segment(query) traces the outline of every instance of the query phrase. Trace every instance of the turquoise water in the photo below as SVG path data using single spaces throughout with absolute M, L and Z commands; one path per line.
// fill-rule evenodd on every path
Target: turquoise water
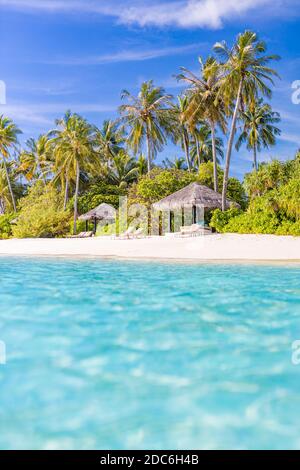
M 1 258 L 0 263 L 0 339 L 7 344 L 7 365 L 0 365 L 0 449 L 7 449 L 212 449 L 259 449 L 300 448 L 300 366 L 293 366 L 291 360 L 291 343 L 300 338 L 300 267 L 236 265 L 195 265 L 86 260 L 13 259 Z

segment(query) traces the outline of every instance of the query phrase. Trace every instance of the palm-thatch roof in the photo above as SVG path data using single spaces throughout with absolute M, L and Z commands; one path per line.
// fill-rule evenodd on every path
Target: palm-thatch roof
M 216 192 L 208 187 L 195 182 L 182 189 L 166 197 L 153 205 L 154 209 L 161 211 L 171 211 L 180 209 L 185 207 L 202 206 L 207 209 L 213 209 L 222 208 L 222 195 Z M 237 206 L 239 205 L 227 199 L 226 204 L 228 208 L 233 205 Z
M 79 217 L 79 220 L 89 221 L 90 220 L 115 220 L 116 215 L 116 211 L 114 207 L 108 204 L 104 203 L 103 203 L 98 206 L 85 214 L 84 214 Z

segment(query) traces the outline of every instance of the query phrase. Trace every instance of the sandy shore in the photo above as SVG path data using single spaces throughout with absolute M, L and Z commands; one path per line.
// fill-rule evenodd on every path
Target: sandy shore
M 171 236 L 146 238 L 137 240 L 117 240 L 109 238 L 74 239 L 50 239 L 0 240 L 0 255 L 50 256 L 84 256 L 129 258 L 144 259 L 206 260 L 283 261 L 300 261 L 300 237 L 283 237 L 268 235 L 248 235 L 228 234 L 220 235 L 216 234 L 194 238 L 178 238 Z

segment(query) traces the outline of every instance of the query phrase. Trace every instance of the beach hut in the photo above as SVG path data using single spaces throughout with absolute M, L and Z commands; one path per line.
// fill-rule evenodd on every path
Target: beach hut
M 115 222 L 116 216 L 116 209 L 112 206 L 108 204 L 104 203 L 100 204 L 100 205 L 79 217 L 79 220 L 82 220 L 86 222 L 86 231 L 88 231 L 88 224 L 91 220 L 94 224 L 94 232 L 96 233 L 97 226 L 97 222 L 100 221 L 104 221 L 108 223 L 112 223 Z
M 200 213 L 203 216 L 204 211 L 213 210 L 213 209 L 222 208 L 222 195 L 216 192 L 210 188 L 195 182 L 166 197 L 158 202 L 153 204 L 153 208 L 158 211 L 168 214 L 168 231 L 171 231 L 171 219 L 174 212 L 182 212 L 182 219 L 184 219 L 184 211 L 189 210 L 191 211 L 191 223 L 195 224 L 200 222 Z M 226 207 L 229 208 L 232 206 L 239 207 L 237 204 L 227 199 L 226 202 Z

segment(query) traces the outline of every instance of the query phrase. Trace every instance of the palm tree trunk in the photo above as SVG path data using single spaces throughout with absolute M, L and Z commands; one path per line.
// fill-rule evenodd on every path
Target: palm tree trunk
M 195 134 L 195 139 L 197 151 L 198 167 L 199 168 L 200 168 L 201 162 L 201 158 L 200 147 L 198 138 Z
M 3 199 L 1 197 L 0 200 L 0 215 L 6 214 L 5 213 L 5 203 Z
M 187 167 L 188 165 L 188 170 L 190 173 L 191 169 L 190 159 L 189 144 L 189 138 L 186 129 L 184 129 L 183 132 L 183 139 L 184 149 L 186 157 Z
M 5 170 L 7 181 L 10 193 L 13 206 L 14 210 L 15 213 L 16 211 L 16 204 L 15 199 L 12 188 L 9 176 L 8 169 L 7 167 L 5 158 L 3 157 L 2 159 Z
M 148 127 L 148 124 L 147 127 L 146 134 L 147 152 L 147 160 L 148 174 L 150 174 L 151 170 L 151 150 L 150 135 Z
M 218 191 L 218 178 L 217 165 L 216 146 L 216 142 L 215 127 L 214 123 L 211 123 L 211 127 L 212 145 L 212 149 L 213 163 L 213 167 L 214 185 L 214 189 L 217 193 Z
M 254 164 L 254 169 L 256 172 L 258 168 L 257 161 L 257 151 L 255 143 L 253 148 Z
M 69 181 L 67 177 L 66 176 L 65 187 L 64 204 L 64 210 L 65 212 L 67 205 L 68 201 L 68 197 Z
M 43 182 L 45 186 L 47 185 L 46 178 L 44 173 L 40 165 L 39 164 L 39 169 L 42 179 Z
M 231 130 L 229 138 L 227 151 L 223 183 L 222 200 L 222 211 L 226 211 L 226 200 L 228 183 L 229 175 L 230 163 L 233 145 L 236 129 L 237 120 L 239 111 L 240 104 L 243 85 L 243 79 L 241 79 L 239 86 L 236 102 L 235 108 L 232 120 Z
M 74 208 L 74 223 L 73 232 L 75 236 L 77 232 L 77 227 L 78 209 L 78 201 L 79 187 L 80 169 L 78 161 L 77 160 L 76 167 L 76 185 L 75 189 Z

